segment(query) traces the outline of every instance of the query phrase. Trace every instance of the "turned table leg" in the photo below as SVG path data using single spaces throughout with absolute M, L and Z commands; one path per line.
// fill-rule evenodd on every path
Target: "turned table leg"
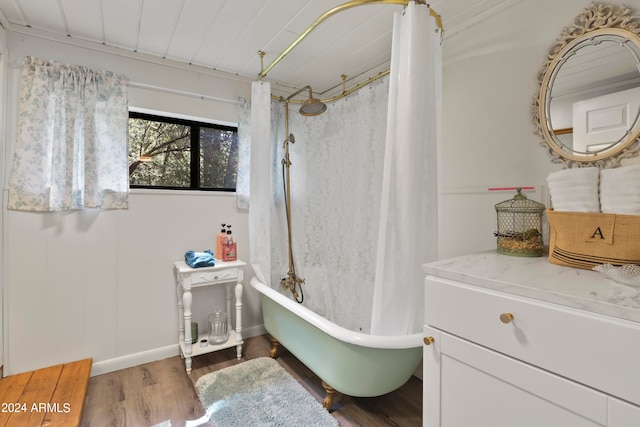
M 243 286 L 241 282 L 238 282 L 235 287 L 235 297 L 236 319 L 236 334 L 237 342 L 239 343 L 236 347 L 237 359 L 240 360 L 242 356 L 242 344 L 243 340 L 242 335 L 242 302 Z M 229 323 L 230 321 L 230 316 L 229 317 Z
M 191 373 L 192 367 L 192 356 L 193 352 L 192 347 L 191 320 L 192 312 L 191 314 L 192 299 L 192 295 L 190 287 L 184 289 L 183 298 L 184 310 L 183 308 L 184 322 L 184 347 L 185 365 L 187 374 Z

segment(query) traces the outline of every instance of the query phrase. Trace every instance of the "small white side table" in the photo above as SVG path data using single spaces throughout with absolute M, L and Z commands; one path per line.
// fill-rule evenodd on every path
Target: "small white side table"
M 183 261 L 174 262 L 177 284 L 177 288 L 179 319 L 179 342 L 181 354 L 184 358 L 187 373 L 191 372 L 192 357 L 236 346 L 237 350 L 237 359 L 241 359 L 243 341 L 241 333 L 242 329 L 241 314 L 242 310 L 243 276 L 243 268 L 246 264 L 242 261 L 224 262 L 216 259 L 213 267 L 192 268 Z M 209 337 L 206 329 L 201 332 L 196 343 L 192 345 L 191 326 L 191 319 L 192 289 L 194 288 L 218 285 L 225 285 L 229 338 L 227 342 L 219 345 L 208 344 L 205 348 L 200 346 L 200 341 Z M 232 287 L 235 283 L 235 329 L 232 328 L 231 313 Z

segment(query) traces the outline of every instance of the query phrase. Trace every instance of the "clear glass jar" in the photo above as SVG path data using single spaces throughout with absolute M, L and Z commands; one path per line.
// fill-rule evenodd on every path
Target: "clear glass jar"
M 227 341 L 229 337 L 228 324 L 228 317 L 225 311 L 217 310 L 208 316 L 209 326 L 209 343 L 215 345 L 223 344 Z

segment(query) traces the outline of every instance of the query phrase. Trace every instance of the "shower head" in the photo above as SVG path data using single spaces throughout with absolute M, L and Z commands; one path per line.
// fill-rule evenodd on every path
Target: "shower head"
M 305 90 L 308 90 L 309 95 L 309 99 L 305 101 L 299 110 L 300 114 L 307 116 L 315 116 L 320 114 L 327 110 L 327 106 L 321 101 L 313 97 L 311 86 L 307 85 L 289 96 L 286 100 L 288 103 L 291 99 Z
M 326 111 L 327 107 L 323 102 L 318 99 L 311 97 L 303 103 L 299 110 L 300 114 L 307 116 L 315 116 L 321 114 Z

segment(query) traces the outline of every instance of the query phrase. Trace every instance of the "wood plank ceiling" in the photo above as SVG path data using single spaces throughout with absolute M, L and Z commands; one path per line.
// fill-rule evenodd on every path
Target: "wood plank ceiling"
M 264 65 L 268 65 L 302 32 L 320 15 L 347 0 L 51 0 L 0 0 L 0 22 L 7 30 L 28 33 L 54 39 L 61 39 L 113 47 L 132 53 L 144 54 L 255 79 L 262 69 L 258 51 L 265 51 Z M 320 26 L 269 73 L 266 79 L 272 82 L 274 89 L 287 93 L 309 83 L 322 98 L 342 91 L 341 74 L 347 75 L 351 85 L 387 69 L 389 64 L 393 13 L 402 10 L 402 6 L 373 4 L 354 8 L 335 15 Z M 459 27 L 470 23 L 504 4 L 512 4 L 523 0 L 436 0 L 430 3 L 443 17 L 447 33 L 449 24 Z

